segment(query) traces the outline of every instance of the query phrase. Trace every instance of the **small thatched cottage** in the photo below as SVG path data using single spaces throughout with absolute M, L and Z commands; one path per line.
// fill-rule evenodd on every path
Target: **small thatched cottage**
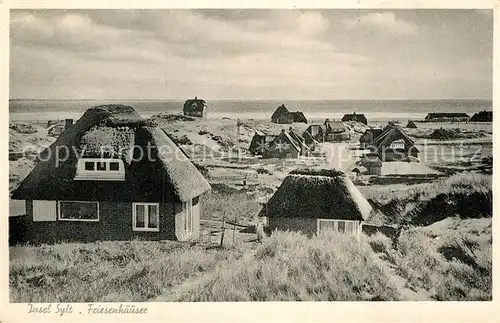
M 298 112 L 291 112 L 291 113 L 293 117 L 293 122 L 296 123 L 306 123 L 308 122 L 305 116 L 301 111 L 296 111 Z
M 286 230 L 297 231 L 309 234 L 319 234 L 326 230 L 332 230 L 359 238 L 361 233 L 363 221 L 367 220 L 372 208 L 368 202 L 345 173 L 337 170 L 323 170 L 301 169 L 290 172 L 275 193 L 261 211 L 260 215 L 267 217 L 269 230 Z
M 314 151 L 317 145 L 318 145 L 318 141 L 309 133 L 310 132 L 304 131 L 302 135 L 302 136 L 304 139 L 305 144 L 308 146 L 311 151 Z
M 426 121 L 433 122 L 442 122 L 446 121 L 446 122 L 450 121 L 461 122 L 469 121 L 470 117 L 467 113 L 428 113 L 428 114 L 425 118 Z
M 413 129 L 417 128 L 416 124 L 413 122 L 415 121 L 409 120 L 406 126 L 406 128 L 413 128 Z
M 295 141 L 290 134 L 283 129 L 281 133 L 270 143 L 268 147 L 263 154 L 263 158 L 298 158 L 303 151 L 303 147 L 300 143 Z
M 23 235 L 24 240 L 34 243 L 48 243 L 62 241 L 131 240 L 137 238 L 151 240 L 195 240 L 199 233 L 199 220 L 204 193 L 210 190 L 210 185 L 202 175 L 160 127 L 140 117 L 132 107 L 121 105 L 105 105 L 91 108 L 72 126 L 66 129 L 51 146 L 41 153 L 40 161 L 12 194 L 13 199 L 26 200 L 26 217 L 28 225 Z
M 206 101 L 196 97 L 193 99 L 189 99 L 185 101 L 183 109 L 183 114 L 187 116 L 190 116 L 203 118 L 207 118 L 207 108 Z
M 315 140 L 319 142 L 323 142 L 325 141 L 326 131 L 325 126 L 322 124 L 312 124 L 308 126 L 308 128 L 304 131 L 310 134 Z
M 324 141 L 329 142 L 338 142 L 346 140 L 350 140 L 351 136 L 351 135 L 348 128 L 341 122 L 337 121 L 331 121 L 327 118 L 324 123 L 325 134 Z
M 351 113 L 353 114 L 345 114 L 343 117 L 341 121 L 345 122 L 352 121 L 363 123 L 363 124 L 367 125 L 367 120 L 364 114 L 356 114 L 356 112 Z
M 471 117 L 470 121 L 473 122 L 492 122 L 493 120 L 493 111 L 481 111 L 476 113 Z
M 267 135 L 259 131 L 255 131 L 255 133 L 253 137 L 252 138 L 249 148 L 250 153 L 254 155 L 262 155 L 269 147 L 270 143 L 274 141 L 275 140 L 277 136 L 275 135 Z
M 418 158 L 419 150 L 415 146 L 414 142 L 403 130 L 400 126 L 387 126 L 381 134 L 373 140 L 372 149 L 375 148 L 381 161 L 391 161 L 406 160 L 409 156 Z
M 290 127 L 288 133 L 290 136 L 300 148 L 301 149 L 300 154 L 302 156 L 309 156 L 309 154 L 311 150 L 309 146 L 305 143 L 305 138 L 298 133 Z
M 370 175 L 381 175 L 382 169 L 382 162 L 378 156 L 378 154 L 366 154 L 361 160 L 360 164 L 366 168 L 366 170 L 365 174 Z
M 359 142 L 360 140 L 360 147 L 364 149 L 369 147 L 372 146 L 374 139 L 381 135 L 384 130 L 385 129 L 377 128 L 370 128 L 365 131 L 361 136 Z
M 291 112 L 286 108 L 284 104 L 281 104 L 275 111 L 271 117 L 271 121 L 274 123 L 281 124 L 291 124 L 294 122 L 294 118 Z

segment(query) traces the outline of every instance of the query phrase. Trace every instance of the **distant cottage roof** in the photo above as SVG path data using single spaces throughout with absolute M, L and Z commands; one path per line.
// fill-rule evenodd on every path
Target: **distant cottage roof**
M 206 101 L 202 99 L 198 99 L 196 96 L 194 99 L 190 99 L 186 100 L 184 104 L 183 111 L 184 113 L 194 111 L 202 112 L 206 107 Z
M 293 122 L 293 116 L 290 112 L 285 106 L 284 104 L 283 104 L 279 106 L 272 115 L 271 118 L 273 120 L 281 119 L 283 118 L 290 119 L 290 122 Z
M 362 123 L 366 125 L 367 125 L 367 120 L 364 114 L 358 114 L 354 112 L 355 113 L 349 114 L 345 114 L 342 119 L 343 122 L 352 121 L 354 121 Z
M 470 121 L 477 122 L 492 122 L 493 116 L 493 111 L 482 111 L 475 113 L 470 120 Z
M 103 105 L 90 108 L 74 125 L 63 132 L 53 144 L 41 153 L 41 157 L 51 157 L 40 161 L 12 194 L 13 199 L 104 201 L 134 202 L 143 201 L 162 201 L 169 200 L 186 201 L 211 189 L 210 185 L 197 169 L 171 140 L 164 131 L 150 121 L 140 117 L 132 107 L 123 105 Z M 79 147 L 83 142 L 98 147 L 108 144 L 128 147 L 131 142 L 129 135 L 134 132 L 134 143 L 141 147 L 151 146 L 151 161 L 146 158 L 135 158 L 126 168 L 126 181 L 96 181 L 74 180 L 78 158 L 71 147 Z M 57 152 L 61 153 L 63 147 L 68 147 L 69 153 L 66 160 L 55 158 Z M 126 135 L 122 137 L 120 126 Z
M 291 112 L 291 113 L 293 117 L 293 122 L 299 123 L 300 122 L 307 123 L 307 120 L 305 116 L 302 111 L 298 111 L 296 112 Z
M 448 118 L 469 118 L 470 116 L 466 113 L 428 113 L 428 115 L 424 118 L 427 120 L 433 119 Z
M 348 129 L 345 124 L 339 121 L 331 121 L 328 119 L 326 119 L 324 125 L 328 130 L 333 130 L 331 131 L 338 130 L 346 130 Z
M 387 126 L 384 130 L 379 136 L 374 139 L 373 144 L 374 145 L 380 148 L 385 146 L 389 146 L 393 142 L 400 139 L 404 141 L 406 145 L 410 146 L 414 146 L 414 141 L 404 132 L 400 126 Z M 418 151 L 417 147 L 413 147 L 414 150 Z
M 416 124 L 411 120 L 409 120 L 408 125 L 407 123 L 406 128 L 417 128 Z
M 332 169 L 326 170 L 301 169 L 290 172 L 278 189 L 268 202 L 266 208 L 260 213 L 269 217 L 300 217 L 363 221 L 367 219 L 372 209 L 369 203 L 344 172 Z

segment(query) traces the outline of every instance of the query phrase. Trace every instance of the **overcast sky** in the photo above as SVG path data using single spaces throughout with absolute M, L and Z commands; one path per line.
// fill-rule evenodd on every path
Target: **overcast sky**
M 457 98 L 492 98 L 493 30 L 492 10 L 312 10 L 76 10 L 28 11 L 12 10 L 11 15 L 10 98 L 99 99 L 179 99 L 195 96 L 211 99 L 221 98 L 260 99 L 273 98 L 288 99 Z

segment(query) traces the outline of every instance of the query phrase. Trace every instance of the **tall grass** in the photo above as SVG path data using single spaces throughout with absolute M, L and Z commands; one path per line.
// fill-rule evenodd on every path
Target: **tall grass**
M 184 281 L 214 268 L 216 264 L 224 260 L 240 258 L 241 251 L 234 249 L 211 249 L 174 242 L 158 242 L 133 241 L 129 242 L 101 242 L 85 244 L 69 243 L 36 247 L 10 247 L 10 301 L 15 302 L 90 302 L 145 301 L 174 287 Z
M 363 241 L 359 242 L 347 236 L 328 234 L 310 239 L 298 233 L 276 232 L 257 249 L 254 257 L 245 257 L 241 260 L 229 265 L 219 266 L 214 273 L 205 278 L 195 286 L 176 295 L 172 300 L 179 301 L 308 301 L 316 300 L 323 301 L 385 300 L 398 300 L 400 296 L 396 289 L 390 282 L 384 271 L 373 259 L 373 253 L 367 243 Z
M 410 284 L 428 291 L 431 297 L 438 300 L 491 300 L 492 294 L 492 257 L 491 238 L 478 237 L 468 234 L 454 232 L 446 234 L 437 239 L 429 236 L 419 229 L 403 230 L 399 237 L 396 249 L 385 243 L 386 239 L 374 238 L 370 244 L 375 252 L 382 252 L 389 261 L 396 265 L 398 274 L 407 279 Z M 384 248 L 379 247 L 383 244 Z
M 240 223 L 249 223 L 254 222 L 258 214 L 262 207 L 253 197 L 246 193 L 240 192 L 227 193 L 221 192 L 213 192 L 207 196 L 203 203 L 204 211 L 204 217 L 211 219 L 222 219 L 223 217 L 227 220 L 234 220 L 236 217 Z
M 427 225 L 447 217 L 457 215 L 463 218 L 492 217 L 492 177 L 488 175 L 469 173 L 467 174 L 456 174 L 444 180 L 428 184 L 415 185 L 406 189 L 398 190 L 398 194 L 394 194 L 392 191 L 382 190 L 374 192 L 368 198 L 375 207 L 384 213 L 389 224 Z

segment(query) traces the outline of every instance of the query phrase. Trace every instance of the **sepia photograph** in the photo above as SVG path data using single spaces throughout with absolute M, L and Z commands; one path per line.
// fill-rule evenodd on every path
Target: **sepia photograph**
M 47 303 L 92 303 L 84 313 L 135 313 L 141 309 L 125 302 L 405 301 L 492 301 L 493 125 L 493 9 L 422 9 L 418 8 L 326 9 L 9 9 L 8 118 L 8 246 L 8 302 L 30 304 L 29 311 L 70 311 Z M 117 304 L 103 308 L 101 302 Z

